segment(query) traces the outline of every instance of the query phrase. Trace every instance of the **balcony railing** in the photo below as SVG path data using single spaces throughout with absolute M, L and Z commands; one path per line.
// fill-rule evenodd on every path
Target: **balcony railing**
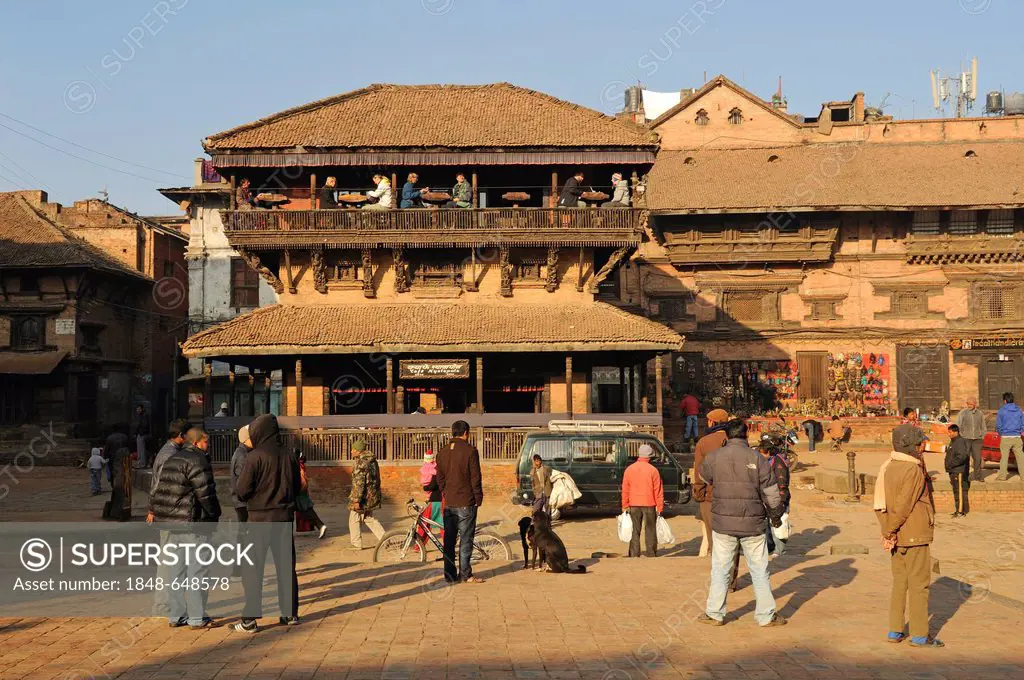
M 226 232 L 284 233 L 291 232 L 381 232 L 393 231 L 462 232 L 497 230 L 525 232 L 566 229 L 600 232 L 635 232 L 639 230 L 642 210 L 629 208 L 557 208 L 407 209 L 378 211 L 357 209 L 319 210 L 270 210 L 222 211 Z

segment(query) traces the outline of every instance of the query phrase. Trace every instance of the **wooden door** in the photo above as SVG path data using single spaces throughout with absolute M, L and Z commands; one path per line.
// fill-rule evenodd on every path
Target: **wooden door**
M 919 409 L 923 412 L 938 411 L 942 401 L 949 399 L 949 349 L 945 346 L 898 346 L 897 351 L 896 371 L 898 384 L 898 405 L 901 412 L 906 408 Z
M 828 395 L 827 377 L 828 371 L 828 352 L 797 352 L 796 357 L 799 372 L 798 399 L 802 401 L 814 399 L 825 401 Z
M 995 410 L 1003 406 L 1002 395 L 1006 392 L 1012 392 L 1017 396 L 1021 396 L 1021 380 L 1020 375 L 1024 362 L 1020 356 L 1002 361 L 994 358 L 982 361 L 980 381 L 981 385 L 980 404 L 983 409 Z

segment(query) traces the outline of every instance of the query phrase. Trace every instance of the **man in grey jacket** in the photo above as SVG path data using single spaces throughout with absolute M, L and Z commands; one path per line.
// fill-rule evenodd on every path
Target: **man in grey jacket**
M 252 447 L 249 435 L 249 427 L 245 424 L 238 432 L 239 444 L 233 453 L 230 461 L 231 479 L 231 498 L 239 522 L 243 523 L 248 521 L 248 514 L 246 502 L 239 499 L 237 493 L 237 487 L 239 476 L 244 466 L 246 456 Z
M 748 445 L 746 423 L 738 420 L 727 423 L 725 430 L 728 440 L 725 446 L 709 454 L 701 465 L 700 476 L 715 488 L 712 503 L 712 567 L 706 611 L 697 619 L 702 623 L 718 626 L 723 625 L 733 565 L 739 550 L 743 552 L 752 581 L 756 599 L 755 619 L 761 627 L 786 625 L 787 620 L 776 612 L 776 605 L 769 582 L 767 546 L 764 530 L 766 519 L 775 527 L 780 526 L 784 508 L 777 480 L 768 460 Z
M 982 472 L 983 465 L 982 454 L 982 446 L 985 433 L 985 416 L 983 411 L 977 407 L 977 399 L 971 397 L 966 400 L 966 407 L 957 414 L 955 423 L 959 428 L 961 437 L 969 448 L 970 456 L 973 466 L 973 481 L 984 482 Z

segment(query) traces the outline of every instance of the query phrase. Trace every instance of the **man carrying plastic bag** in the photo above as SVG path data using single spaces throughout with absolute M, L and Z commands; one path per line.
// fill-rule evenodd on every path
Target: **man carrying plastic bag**
M 627 467 L 623 475 L 622 490 L 622 509 L 628 511 L 632 526 L 631 537 L 629 543 L 629 557 L 640 557 L 640 531 L 644 529 L 645 545 L 645 556 L 650 557 L 657 557 L 657 530 L 656 521 L 664 506 L 664 497 L 662 480 L 659 472 L 649 461 L 654 452 L 649 444 L 639 446 L 637 461 Z

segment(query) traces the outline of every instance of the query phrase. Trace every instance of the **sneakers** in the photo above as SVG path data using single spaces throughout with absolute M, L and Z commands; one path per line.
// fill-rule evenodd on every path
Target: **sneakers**
M 700 623 L 716 627 L 724 626 L 724 621 L 710 617 L 706 613 L 702 613 L 697 617 L 697 622 Z
M 900 643 L 907 637 L 904 633 L 900 632 L 895 632 L 889 631 L 886 640 L 890 643 L 896 644 Z
M 236 632 L 250 634 L 258 633 L 259 629 L 257 622 L 254 620 L 247 623 L 243 620 L 236 623 L 230 626 L 231 631 Z
M 911 638 L 909 644 L 913 647 L 941 648 L 945 646 L 943 642 L 937 638 L 927 637 L 922 638 Z
M 299 617 L 295 616 L 289 617 L 283 617 L 279 617 L 279 624 L 284 625 L 290 626 L 294 626 L 299 624 Z
M 771 620 L 767 623 L 762 625 L 761 627 L 772 627 L 783 626 L 787 624 L 788 620 L 783 616 L 777 613 L 776 613 Z
M 325 525 L 321 525 L 321 526 L 318 533 L 318 539 L 323 539 L 325 535 L 327 530 L 327 526 Z

